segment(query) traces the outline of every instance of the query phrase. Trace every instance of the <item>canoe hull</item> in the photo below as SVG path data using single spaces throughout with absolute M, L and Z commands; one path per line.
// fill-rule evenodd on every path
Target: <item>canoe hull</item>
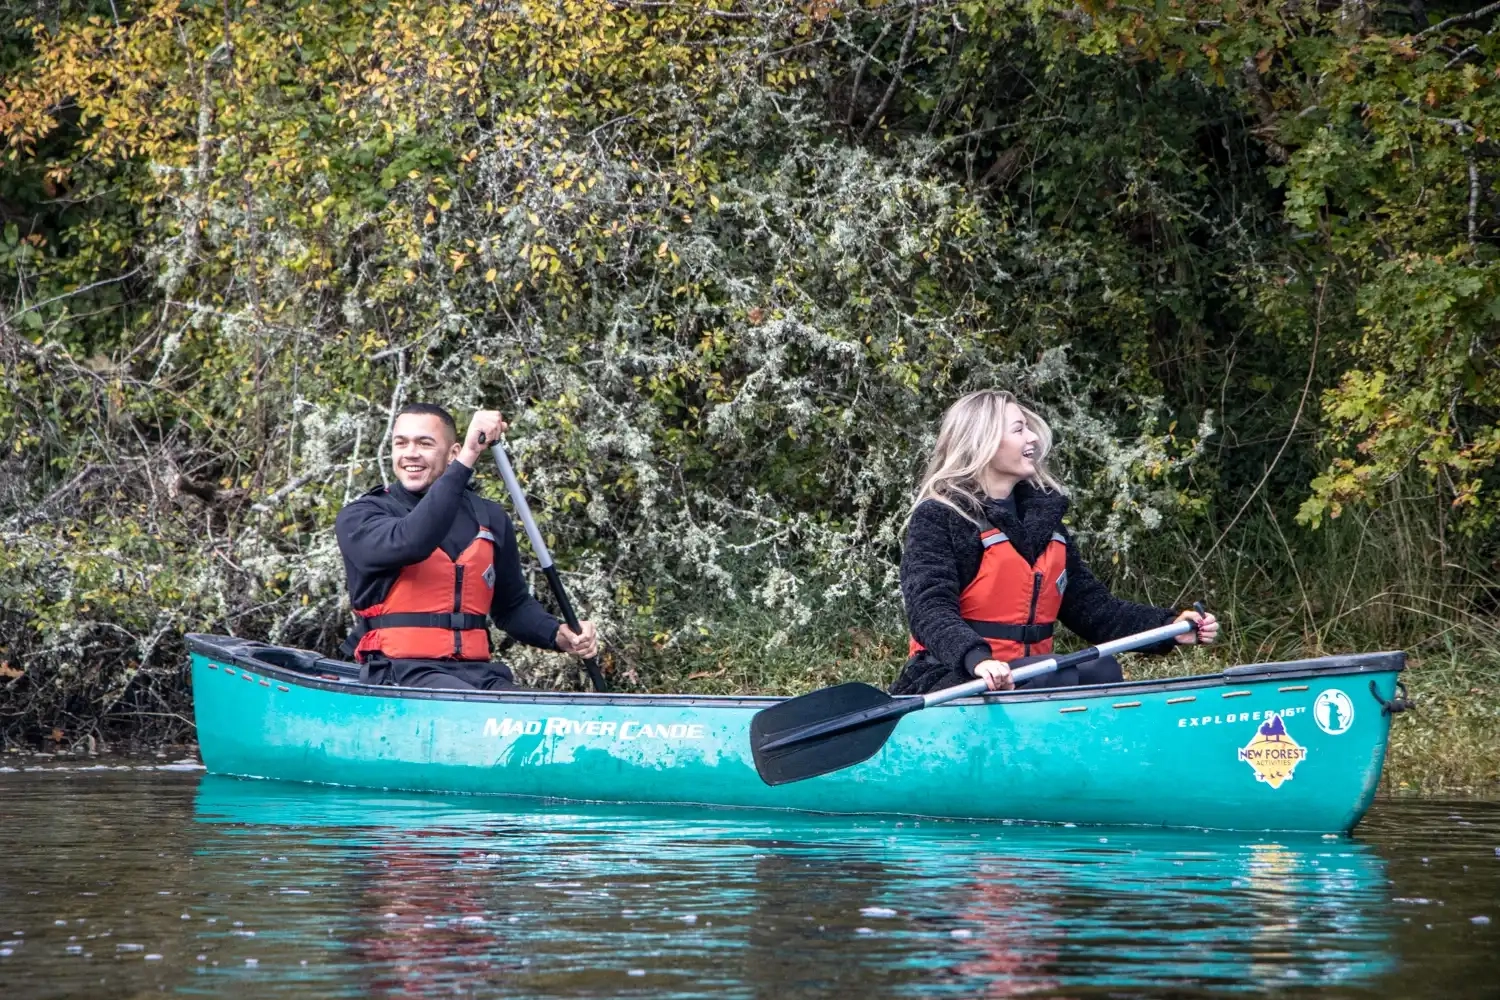
M 765 785 L 754 771 L 748 733 L 751 716 L 777 699 L 424 692 L 308 678 L 260 658 L 253 643 L 195 636 L 192 672 L 200 751 L 213 773 L 363 787 L 627 803 L 655 803 L 968 819 L 1338 833 L 1353 829 L 1370 804 L 1381 774 L 1391 721 L 1380 700 L 1394 697 L 1400 653 L 1303 661 L 1314 666 L 1299 672 L 1268 664 L 1268 672 L 964 700 L 906 717 L 880 752 L 861 765 L 777 788 Z

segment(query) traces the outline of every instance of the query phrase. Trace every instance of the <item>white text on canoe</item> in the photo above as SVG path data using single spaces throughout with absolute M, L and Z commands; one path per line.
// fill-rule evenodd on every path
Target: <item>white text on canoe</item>
M 496 737 L 530 735 L 561 736 L 573 735 L 613 739 L 618 741 L 649 740 L 700 740 L 706 737 L 704 724 L 665 723 L 657 724 L 628 720 L 620 722 L 593 720 L 586 721 L 557 717 L 549 717 L 543 720 L 487 719 L 483 731 L 483 735 Z
M 1198 716 L 1179 717 L 1178 724 L 1179 728 L 1185 728 L 1251 721 L 1259 721 L 1263 718 L 1268 720 L 1276 713 L 1287 719 L 1306 712 L 1307 706 L 1297 706 L 1274 710 L 1270 710 Z

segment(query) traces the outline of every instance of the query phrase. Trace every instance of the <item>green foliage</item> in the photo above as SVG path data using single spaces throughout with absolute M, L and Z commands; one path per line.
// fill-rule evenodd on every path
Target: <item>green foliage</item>
M 962 390 L 1006 385 L 1042 407 L 1058 431 L 1077 532 L 1119 585 L 1150 595 L 1190 575 L 1182 553 L 1237 540 L 1246 503 L 1301 506 L 1311 524 L 1417 475 L 1439 492 L 1440 536 L 1476 533 L 1464 560 L 1489 560 L 1497 452 L 1488 127 L 1494 43 L 1479 20 L 1408 39 L 1409 27 L 1261 4 L 1172 3 L 1161 15 L 1090 3 L 750 4 L 720 12 L 684 4 L 374 2 L 360 5 L 117 3 L 115 8 L 62 8 L 5 35 L 0 262 L 12 290 L 0 318 L 0 631 L 13 718 L 26 725 L 98 718 L 101 704 L 175 713 L 182 630 L 230 630 L 331 649 L 348 622 L 331 522 L 340 504 L 383 477 L 390 412 L 406 399 L 501 406 L 513 420 L 512 447 L 580 603 L 607 626 L 614 672 L 627 683 L 681 686 L 664 664 L 794 647 L 820 632 L 857 628 L 862 648 L 897 649 L 896 556 L 913 479 L 944 408 Z M 560 663 L 532 659 L 533 677 L 559 683 Z
M 1496 74 L 1500 47 L 1491 6 L 1413 3 L 1408 10 L 1381 12 L 1369 4 L 1324 6 L 1205 1 L 1174 4 L 1183 16 L 1151 19 L 1123 7 L 1097 11 L 1086 37 L 1136 49 L 1178 70 L 1235 89 L 1259 120 L 1255 130 L 1273 161 L 1267 175 L 1283 189 L 1289 267 L 1320 276 L 1319 302 L 1331 307 L 1319 329 L 1339 373 L 1323 395 L 1324 435 L 1333 457 L 1301 509 L 1300 519 L 1314 525 L 1352 503 L 1377 503 L 1387 485 L 1410 470 L 1421 475 L 1452 510 L 1458 531 L 1487 532 L 1500 514 L 1500 263 L 1495 246 L 1497 197 L 1492 166 L 1500 151 L 1490 137 L 1500 128 L 1500 91 Z

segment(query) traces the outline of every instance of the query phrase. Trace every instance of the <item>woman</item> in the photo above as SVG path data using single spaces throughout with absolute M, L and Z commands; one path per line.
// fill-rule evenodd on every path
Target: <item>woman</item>
M 1045 422 L 1007 392 L 985 390 L 964 396 L 948 410 L 909 518 L 901 568 L 901 586 L 911 634 L 910 658 L 891 691 L 897 694 L 924 693 L 982 676 L 991 690 L 1011 689 L 1011 667 L 1050 653 L 1055 621 L 1092 643 L 1103 642 L 1185 619 L 1193 622 L 1196 630 L 1176 637 L 1175 644 L 1211 643 L 1219 628 L 1214 616 L 1132 603 L 1116 598 L 1085 567 L 1061 522 L 1069 504 L 1061 486 L 1045 469 L 1053 437 Z M 1024 681 L 1023 688 L 1118 682 L 1123 674 L 1112 656 Z M 1171 640 L 1146 652 L 1164 652 L 1174 646 Z

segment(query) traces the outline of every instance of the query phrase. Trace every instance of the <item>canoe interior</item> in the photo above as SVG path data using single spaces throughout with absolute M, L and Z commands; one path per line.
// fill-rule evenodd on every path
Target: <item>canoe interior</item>
M 360 684 L 360 667 L 356 663 L 322 656 L 314 652 L 234 637 L 192 633 L 185 637 L 192 652 L 223 662 L 237 663 L 290 683 L 348 694 L 389 698 L 495 702 L 558 703 L 585 701 L 589 703 L 629 705 L 660 704 L 739 706 L 758 710 L 785 699 L 781 696 L 607 693 L 516 690 L 512 691 L 463 691 Z M 1056 700 L 1077 700 L 1079 692 L 1110 694 L 1173 691 L 1265 679 L 1359 673 L 1401 672 L 1406 664 L 1404 651 L 1382 651 L 1233 666 L 1220 673 L 1154 680 L 1126 681 L 1109 685 L 1007 692 L 953 703 L 964 704 L 1003 700 L 1008 703 Z

